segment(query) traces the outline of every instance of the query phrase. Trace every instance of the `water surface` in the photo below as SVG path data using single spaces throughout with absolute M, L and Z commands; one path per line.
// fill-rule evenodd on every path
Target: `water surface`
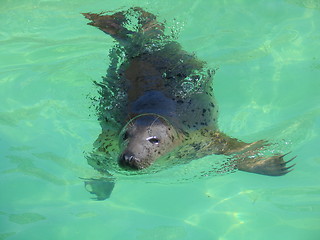
M 320 125 L 319 115 L 320 65 L 319 51 L 320 47 L 320 5 L 318 1 L 281 0 L 263 1 L 215 1 L 197 0 L 173 1 L 118 1 L 82 0 L 76 1 L 2 0 L 0 8 L 0 60 L 0 91 L 1 95 L 0 118 L 1 187 L 0 204 L 0 239 L 177 239 L 221 240 L 234 239 L 268 239 L 315 240 L 320 238 L 320 181 L 319 172 L 320 158 L 318 153 Z M 292 151 L 291 156 L 297 155 L 295 170 L 284 177 L 270 177 L 238 172 L 221 176 L 196 178 L 182 183 L 167 181 L 174 173 L 159 175 L 145 179 L 137 177 L 118 181 L 110 199 L 103 201 L 94 201 L 84 187 L 83 178 L 100 176 L 87 164 L 84 153 L 92 150 L 92 144 L 101 130 L 89 97 L 94 96 L 97 90 L 92 82 L 105 74 L 108 63 L 108 52 L 114 44 L 111 38 L 87 25 L 80 12 L 124 9 L 133 6 L 141 6 L 159 15 L 179 37 L 179 41 L 186 50 L 194 52 L 214 68 L 219 68 L 214 78 L 214 89 L 220 111 L 219 128 L 230 135 L 246 141 L 269 139 L 278 143 L 275 151 Z M 177 169 L 176 175 L 181 176 L 196 173 L 207 166 L 208 158 Z

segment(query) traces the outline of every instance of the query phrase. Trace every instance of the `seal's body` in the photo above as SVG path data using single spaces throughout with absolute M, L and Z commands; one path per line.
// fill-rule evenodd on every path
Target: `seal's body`
M 217 107 L 212 94 L 213 90 L 211 84 L 214 72 L 206 68 L 205 62 L 199 60 L 193 55 L 183 51 L 177 42 L 171 40 L 164 33 L 164 25 L 156 21 L 156 16 L 139 8 L 132 8 L 127 11 L 114 13 L 113 15 L 85 13 L 85 17 L 91 20 L 90 25 L 97 27 L 117 40 L 119 45 L 111 53 L 111 63 L 106 77 L 102 83 L 97 83 L 101 88 L 100 111 L 100 119 L 102 127 L 102 132 L 96 142 L 97 151 L 102 157 L 90 158 L 89 163 L 101 172 L 106 172 L 114 159 L 121 168 L 133 170 L 141 170 L 149 167 L 160 159 L 178 159 L 191 160 L 213 154 L 221 154 L 228 155 L 239 153 L 234 161 L 237 169 L 244 171 L 275 176 L 286 174 L 292 166 L 287 167 L 282 155 L 277 155 L 265 158 L 252 155 L 265 146 L 265 141 L 259 141 L 252 143 L 245 143 L 234 138 L 229 137 L 219 131 L 217 127 Z M 133 16 L 138 20 L 138 26 L 133 31 L 127 27 L 129 20 Z M 120 145 L 114 140 L 120 137 Z

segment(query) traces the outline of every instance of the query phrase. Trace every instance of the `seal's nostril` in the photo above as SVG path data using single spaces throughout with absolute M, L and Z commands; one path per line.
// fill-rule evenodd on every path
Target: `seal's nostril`
M 121 155 L 119 159 L 119 165 L 124 168 L 126 169 L 130 168 L 128 169 L 138 169 L 137 162 L 139 162 L 140 161 L 136 159 L 133 154 L 127 153 L 125 153 Z
M 131 155 L 128 155 L 124 154 L 123 157 L 125 161 L 129 163 L 133 161 L 132 160 L 135 158 Z

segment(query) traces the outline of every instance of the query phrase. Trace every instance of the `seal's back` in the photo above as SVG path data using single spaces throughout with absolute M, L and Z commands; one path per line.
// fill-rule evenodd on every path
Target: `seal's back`
M 164 33 L 164 26 L 156 20 L 155 16 L 138 8 L 133 8 L 128 11 L 115 13 L 114 15 L 92 14 L 83 14 L 93 22 L 88 24 L 99 28 L 116 39 L 119 45 L 110 53 L 111 61 L 107 76 L 102 84 L 102 95 L 106 98 L 111 95 L 113 99 L 101 99 L 103 108 L 111 108 L 112 116 L 122 126 L 131 119 L 140 114 L 152 113 L 162 115 L 179 128 L 187 132 L 197 130 L 205 127 L 216 128 L 217 110 L 212 93 L 211 83 L 214 71 L 207 68 L 205 62 L 198 60 L 194 55 L 182 50 L 180 45 Z M 133 32 L 127 29 L 125 24 L 131 17 L 136 17 L 138 24 Z M 105 118 L 105 114 L 102 110 L 101 120 Z

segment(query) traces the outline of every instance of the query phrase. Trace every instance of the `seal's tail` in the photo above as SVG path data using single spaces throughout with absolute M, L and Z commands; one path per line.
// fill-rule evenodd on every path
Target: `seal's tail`
M 157 35 L 163 35 L 164 29 L 164 25 L 156 21 L 156 16 L 150 13 L 145 11 L 142 8 L 137 7 L 129 9 L 128 11 L 123 11 L 115 13 L 111 15 L 105 15 L 105 13 L 96 14 L 94 13 L 81 13 L 88 19 L 92 21 L 87 24 L 98 28 L 104 32 L 110 35 L 119 41 L 127 40 L 131 35 L 138 33 L 142 33 L 146 36 L 150 38 L 154 37 Z M 138 15 L 137 19 L 138 19 L 139 28 L 135 31 L 128 30 L 125 26 L 128 22 L 127 15 L 131 13 L 134 13 Z

